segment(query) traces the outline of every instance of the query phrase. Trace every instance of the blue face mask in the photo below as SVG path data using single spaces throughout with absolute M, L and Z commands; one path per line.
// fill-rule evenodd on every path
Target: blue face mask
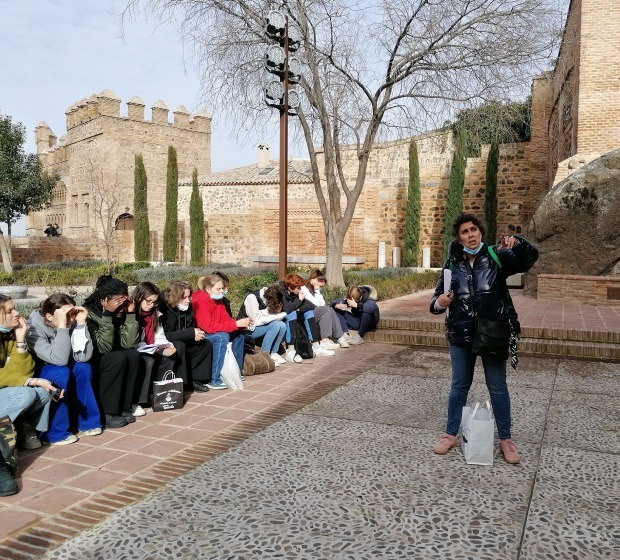
M 484 242 L 481 242 L 475 249 L 471 249 L 466 247 L 464 247 L 464 251 L 468 254 L 473 255 L 479 254 L 478 253 L 484 245 Z
M 13 330 L 12 328 L 8 328 L 2 325 L 0 325 L 0 333 L 8 333 L 12 331 Z
M 210 294 L 212 299 L 215 300 L 221 300 L 224 298 L 224 294 L 222 293 L 218 293 L 214 294 Z

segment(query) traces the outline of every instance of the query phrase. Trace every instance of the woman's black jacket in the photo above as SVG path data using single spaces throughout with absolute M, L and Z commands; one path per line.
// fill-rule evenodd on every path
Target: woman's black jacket
M 486 243 L 481 249 L 471 266 L 468 261 L 462 245 L 457 242 L 451 243 L 450 256 L 442 271 L 430 304 L 430 313 L 441 314 L 446 310 L 436 310 L 434 306 L 437 299 L 444 291 L 444 276 L 446 268 L 452 270 L 450 288 L 454 293 L 454 298 L 449 308 L 449 313 L 446 319 L 446 336 L 449 342 L 464 343 L 472 341 L 475 315 L 495 321 L 504 321 L 516 316 L 510 297 L 507 293 L 506 278 L 514 274 L 528 271 L 538 259 L 538 250 L 521 236 L 515 236 L 520 241 L 512 250 L 505 248 L 499 250 L 497 245 L 493 247 L 502 265 L 501 269 L 490 254 Z M 470 280 L 474 296 L 473 301 L 470 292 Z
M 194 341 L 195 337 L 195 330 L 194 313 L 191 304 L 187 311 L 182 311 L 175 307 L 171 307 L 162 301 L 159 308 L 162 313 L 160 321 L 167 339 L 171 342 L 178 341 Z
M 304 300 L 300 300 L 297 294 L 288 290 L 283 281 L 279 281 L 278 285 L 283 295 L 282 310 L 288 314 L 294 311 L 301 313 L 314 309 L 316 306 L 311 302 L 305 299 Z

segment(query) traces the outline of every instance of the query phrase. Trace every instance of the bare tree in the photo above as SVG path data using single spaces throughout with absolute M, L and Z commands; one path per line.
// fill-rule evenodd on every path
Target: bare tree
M 94 231 L 97 238 L 104 246 L 106 266 L 110 272 L 115 259 L 115 239 L 116 222 L 124 207 L 126 199 L 121 191 L 118 175 L 106 169 L 104 163 L 107 159 L 96 149 L 85 153 L 82 158 L 83 173 L 84 181 L 90 191 L 90 198 L 91 206 L 89 210 L 95 219 Z
M 306 96 L 294 125 L 307 147 L 313 172 L 314 185 L 325 228 L 327 251 L 327 277 L 332 284 L 343 284 L 342 257 L 344 240 L 364 185 L 370 153 L 375 142 L 409 135 L 445 121 L 456 109 L 479 102 L 508 99 L 510 91 L 522 97 L 532 75 L 547 65 L 558 38 L 559 13 L 566 0 L 286 0 L 275 2 L 262 0 L 129 0 L 125 14 L 137 16 L 143 4 L 160 18 L 176 20 L 185 39 L 193 45 L 202 68 L 204 97 L 240 127 L 259 122 L 267 111 L 262 101 L 263 64 L 265 47 L 264 17 L 270 9 L 281 9 L 301 31 L 302 44 L 298 54 L 306 66 L 300 86 Z M 345 165 L 353 161 L 357 174 L 346 173 Z

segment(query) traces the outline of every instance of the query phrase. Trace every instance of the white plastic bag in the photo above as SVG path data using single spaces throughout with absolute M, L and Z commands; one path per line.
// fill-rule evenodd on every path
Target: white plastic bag
M 241 372 L 232 350 L 232 343 L 228 342 L 226 352 L 221 373 L 221 379 L 230 389 L 243 389 L 243 382 L 241 378 Z
M 485 465 L 492 465 L 494 453 L 493 445 L 494 437 L 494 419 L 489 402 L 487 401 L 487 408 L 481 408 L 478 401 L 473 408 L 468 407 L 464 407 L 462 413 L 462 438 L 461 447 L 466 463 L 470 464 Z

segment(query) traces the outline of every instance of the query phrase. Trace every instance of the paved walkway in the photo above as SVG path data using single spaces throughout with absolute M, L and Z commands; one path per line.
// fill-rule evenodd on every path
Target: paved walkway
M 620 390 L 620 365 L 522 357 L 518 371 L 509 373 L 514 412 L 514 436 L 525 456 L 521 466 L 508 466 L 498 456 L 493 467 L 466 466 L 457 450 L 442 458 L 429 452 L 436 435 L 443 429 L 450 366 L 445 351 L 423 351 L 369 342 L 360 347 L 338 350 L 337 356 L 278 368 L 274 373 L 248 378 L 245 390 L 193 395 L 182 411 L 148 414 L 133 425 L 70 445 L 22 453 L 22 493 L 0 500 L 0 558 L 292 559 L 459 558 L 517 559 L 568 558 L 620 558 L 620 423 L 616 405 Z M 514 298 L 523 320 L 540 320 L 543 327 L 578 319 L 566 305 L 532 301 L 531 312 Z M 381 303 L 385 313 L 421 308 L 425 293 Z M 581 321 L 595 329 L 598 321 L 616 321 L 619 314 L 597 308 L 580 310 Z M 472 390 L 472 399 L 487 399 L 480 372 Z M 544 307 L 543 317 L 532 319 Z

